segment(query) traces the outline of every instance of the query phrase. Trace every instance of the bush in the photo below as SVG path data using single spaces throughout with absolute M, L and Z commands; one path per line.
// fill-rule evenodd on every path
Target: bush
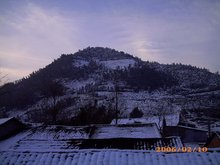
M 97 124 L 109 124 L 112 120 L 114 117 L 114 111 L 112 109 L 108 109 L 108 111 L 105 106 L 99 106 L 101 107 L 93 106 L 90 104 L 80 108 L 80 110 L 73 120 L 73 125 L 80 125 Z

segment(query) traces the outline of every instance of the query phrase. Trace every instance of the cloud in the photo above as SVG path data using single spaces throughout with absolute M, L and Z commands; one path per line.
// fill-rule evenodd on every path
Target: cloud
M 28 4 L 28 5 L 16 12 L 5 17 L 2 17 L 3 24 L 5 28 L 1 31 L 0 48 L 0 57 L 4 64 L 0 63 L 2 68 L 2 65 L 9 70 L 11 71 L 10 67 L 15 67 L 19 71 L 20 69 L 23 70 L 25 66 L 27 71 L 31 71 L 35 70 L 46 65 L 52 61 L 52 59 L 58 58 L 60 54 L 68 52 L 72 52 L 77 50 L 78 45 L 73 44 L 78 41 L 71 36 L 77 36 L 77 27 L 72 20 L 67 19 L 58 13 L 49 10 L 45 10 L 33 4 Z M 17 78 L 21 76 L 23 74 L 18 74 Z M 22 71 L 21 73 L 28 73 Z M 6 33 L 9 35 L 4 35 Z M 12 76 L 15 77 L 15 74 Z
M 62 3 L 58 1 L 52 4 L 43 1 L 32 3 L 29 2 L 5 13 L 0 16 L 1 25 L 0 34 L 0 67 L 14 75 L 12 79 L 19 78 L 50 63 L 54 59 L 58 58 L 63 53 L 73 53 L 88 46 L 98 46 L 109 47 L 127 52 L 139 57 L 144 60 L 157 61 L 163 63 L 181 62 L 187 64 L 210 68 L 213 71 L 220 70 L 218 62 L 220 49 L 220 41 L 219 37 L 220 31 L 220 1 L 209 2 L 204 0 L 187 1 L 173 0 L 165 3 L 161 1 L 131 1 L 131 3 L 123 1 L 113 1 L 106 3 L 98 1 L 91 2 L 89 1 L 71 1 L 71 3 Z

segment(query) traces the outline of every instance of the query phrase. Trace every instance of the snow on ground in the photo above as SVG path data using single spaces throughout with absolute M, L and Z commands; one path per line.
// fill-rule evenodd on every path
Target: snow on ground
M 212 131 L 216 132 L 220 132 L 220 126 L 216 127 L 214 127 L 213 126 Z
M 122 68 L 122 69 L 126 67 L 129 67 L 129 65 L 132 66 L 134 66 L 135 62 L 135 60 L 131 59 L 118 59 L 120 60 L 115 60 L 101 61 L 100 63 L 106 66 L 107 68 L 112 69 L 117 69 L 117 67 Z
M 19 115 L 24 113 L 24 111 L 22 110 L 14 109 L 10 111 L 7 111 L 7 115 L 10 117 L 15 117 L 19 116 Z
M 136 107 L 137 107 L 142 111 L 143 111 L 145 117 L 151 116 L 156 113 L 157 113 L 158 109 L 158 106 L 164 106 L 164 111 L 169 110 L 167 111 L 172 110 L 171 114 L 175 114 L 177 115 L 179 114 L 181 109 L 179 105 L 173 104 L 172 103 L 170 107 L 166 105 L 161 105 L 166 103 L 166 99 L 169 99 L 171 96 L 165 93 L 166 92 L 161 93 L 157 91 L 149 93 L 150 92 L 139 91 L 141 92 L 119 92 L 118 95 L 118 99 L 119 109 L 123 112 L 123 116 L 127 116 L 128 117 L 130 112 Z M 100 96 L 106 96 L 108 100 L 112 99 L 111 103 L 115 104 L 114 97 L 115 99 L 115 92 L 100 91 L 98 94 Z M 172 96 L 175 97 L 179 97 L 177 96 Z
M 154 153 L 145 151 L 117 150 L 80 150 L 65 152 L 46 152 L 42 150 L 38 152 L 0 152 L 0 161 L 2 165 L 11 164 L 24 164 L 39 165 L 51 165 L 49 164 L 56 165 L 144 165 L 148 164 L 153 165 L 186 165 L 184 164 L 191 165 L 219 165 L 220 161 L 220 152 L 206 153 L 168 153 L 170 154 L 164 153 Z

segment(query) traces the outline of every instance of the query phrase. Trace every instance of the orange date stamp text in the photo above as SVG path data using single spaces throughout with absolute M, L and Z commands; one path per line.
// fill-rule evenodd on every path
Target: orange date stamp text
M 208 150 L 208 148 L 206 147 L 156 147 L 156 152 L 186 152 L 190 153 L 191 152 L 207 152 Z

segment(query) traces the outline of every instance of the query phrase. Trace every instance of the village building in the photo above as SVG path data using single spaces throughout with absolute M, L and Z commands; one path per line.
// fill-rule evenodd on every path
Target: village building
M 153 123 L 157 124 L 157 125 L 160 129 L 163 125 L 163 122 L 162 122 L 164 118 L 166 120 L 166 124 L 169 126 L 177 126 L 179 122 L 179 113 L 177 113 L 175 114 L 165 115 L 164 117 L 154 116 L 138 118 L 121 118 L 117 120 L 117 124 L 148 124 Z M 111 123 L 111 125 L 115 125 L 116 123 L 116 119 L 113 119 Z
M 169 137 L 165 138 L 161 137 L 160 133 L 156 124 L 150 124 L 106 125 L 71 126 L 62 126 L 56 125 L 48 126 L 44 125 L 40 126 L 36 126 L 25 130 L 12 137 L 10 137 L 4 140 L 0 141 L 0 162 L 3 164 L 38 164 L 69 165 L 73 164 L 80 165 L 110 165 L 108 164 L 117 165 L 124 165 L 135 164 L 139 165 L 152 164 L 162 165 L 179 164 L 198 165 L 202 164 L 209 165 L 217 165 L 220 160 L 220 153 L 218 149 L 211 152 L 196 152 L 192 153 L 174 152 L 157 152 L 156 147 L 184 148 L 184 145 L 179 137 Z
M 155 123 L 141 124 L 137 123 L 135 124 L 127 124 L 109 125 L 96 125 L 96 130 L 92 136 L 90 137 L 93 139 L 100 139 L 119 138 L 161 138 L 161 135 L 157 126 Z
M 7 138 L 10 136 L 14 135 L 19 132 L 23 130 L 25 127 L 26 126 L 17 119 L 13 117 L 14 118 L 1 118 L 0 121 L 0 140 Z
M 203 146 L 210 148 L 220 148 L 220 135 L 217 133 L 213 133 L 211 137 L 207 139 L 209 140 L 206 141 L 206 144 Z
M 206 130 L 201 129 L 197 128 L 188 127 L 184 126 L 165 126 L 163 129 L 163 134 L 165 137 L 172 136 L 177 136 L 181 137 L 181 138 L 184 143 L 188 143 L 193 142 L 203 143 L 207 140 L 208 136 L 208 131 Z

